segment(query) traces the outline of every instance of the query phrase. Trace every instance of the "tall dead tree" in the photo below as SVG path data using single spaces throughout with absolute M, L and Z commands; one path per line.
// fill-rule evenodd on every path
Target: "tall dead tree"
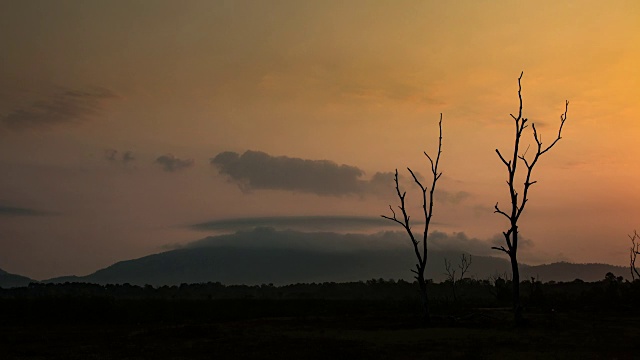
M 522 153 L 520 148 L 523 131 L 527 128 L 528 119 L 522 117 L 523 104 L 521 90 L 521 81 L 523 73 L 518 78 L 519 111 L 517 116 L 510 114 L 515 123 L 515 139 L 512 157 L 508 161 L 497 148 L 495 151 L 507 169 L 508 177 L 507 181 L 511 205 L 511 210 L 503 211 L 496 203 L 494 212 L 503 215 L 509 222 L 509 229 L 503 233 L 507 247 L 502 246 L 491 248 L 504 252 L 509 256 L 512 269 L 512 290 L 514 314 L 517 323 L 522 321 L 522 308 L 520 302 L 520 280 L 517 256 L 519 231 L 518 222 L 527 203 L 529 188 L 537 182 L 531 180 L 532 172 L 540 157 L 547 152 L 560 140 L 563 127 L 566 120 L 569 102 L 565 101 L 565 111 L 560 117 L 560 124 L 557 136 L 549 146 L 543 146 L 541 137 L 536 130 L 535 124 L 531 124 L 536 149 L 535 156 L 525 157 L 529 147 Z M 516 184 L 516 178 L 519 161 L 524 164 L 524 179 L 521 196 L 518 192 L 519 188 Z
M 407 212 L 406 205 L 406 192 L 401 192 L 399 184 L 398 170 L 395 171 L 395 184 L 396 192 L 400 202 L 398 209 L 400 210 L 402 217 L 398 218 L 392 206 L 389 206 L 392 216 L 381 215 L 381 217 L 395 222 L 401 225 L 407 233 L 411 241 L 417 260 L 416 269 L 410 269 L 414 274 L 419 286 L 421 299 L 423 306 L 423 321 L 429 324 L 430 318 L 428 301 L 427 284 L 424 276 L 427 263 L 428 253 L 428 248 L 427 244 L 430 222 L 433 214 L 434 196 L 437 181 L 443 174 L 438 172 L 438 167 L 441 153 L 442 143 L 442 114 L 440 114 L 438 152 L 435 161 L 425 152 L 424 153 L 431 165 L 432 181 L 431 188 L 425 187 L 418 179 L 414 172 L 410 168 L 406 167 L 413 179 L 422 192 L 422 206 L 425 223 L 421 241 L 417 239 L 412 230 L 410 223 L 410 217 Z
M 632 277 L 632 281 L 636 279 L 636 277 L 640 279 L 640 273 L 636 265 L 636 260 L 638 255 L 640 255 L 640 236 L 635 229 L 633 235 L 629 235 L 632 245 L 630 249 L 630 269 Z

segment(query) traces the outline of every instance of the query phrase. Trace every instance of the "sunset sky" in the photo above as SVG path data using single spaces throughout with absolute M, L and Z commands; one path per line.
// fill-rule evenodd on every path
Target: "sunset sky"
M 545 144 L 555 138 L 566 100 L 571 101 L 562 140 L 539 161 L 520 229 L 528 245 L 522 249 L 521 261 L 536 264 L 561 260 L 628 264 L 629 233 L 640 227 L 640 1 L 632 1 L 152 1 L 0 1 L 0 269 L 38 279 L 70 274 L 84 275 L 119 261 L 164 251 L 210 235 L 258 225 L 290 227 L 308 231 L 369 232 L 400 229 L 375 220 L 397 202 L 389 173 L 399 168 L 415 219 L 420 218 L 418 195 L 406 169 L 407 165 L 429 180 L 428 161 L 421 152 L 436 153 L 439 115 L 443 114 L 442 176 L 434 216 L 434 230 L 486 241 L 487 249 L 508 224 L 492 210 L 497 201 L 507 206 L 506 172 L 494 149 L 509 153 L 515 130 L 510 115 L 518 110 L 517 79 L 522 70 L 523 115 L 536 124 Z M 526 132 L 525 143 L 533 143 L 532 133 Z

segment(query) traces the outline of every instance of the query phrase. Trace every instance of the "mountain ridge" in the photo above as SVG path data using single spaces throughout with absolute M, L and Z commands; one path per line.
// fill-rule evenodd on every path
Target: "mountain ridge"
M 376 278 L 413 280 L 409 270 L 415 261 L 412 253 L 402 250 L 373 251 L 369 250 L 356 253 L 321 253 L 296 249 L 247 249 L 228 247 L 213 247 L 209 248 L 178 249 L 130 260 L 121 261 L 86 276 L 66 276 L 43 280 L 44 283 L 87 282 L 100 284 L 119 283 L 129 283 L 135 285 L 179 285 L 183 283 L 218 282 L 226 284 L 242 284 L 253 285 L 268 284 L 285 285 L 295 283 L 359 281 Z M 578 279 L 585 281 L 603 280 L 607 272 L 625 276 L 628 268 L 605 264 L 579 264 L 560 262 L 533 266 L 520 264 L 521 280 L 532 278 L 542 281 L 571 281 Z M 490 256 L 472 256 L 473 261 L 467 276 L 485 280 L 491 276 L 510 276 L 510 266 L 507 260 Z M 432 252 L 426 276 L 437 283 L 446 280 L 443 258 L 453 259 L 454 267 L 458 254 L 442 252 Z
M 375 279 L 401 279 L 413 281 L 413 275 L 410 271 L 416 261 L 414 252 L 403 233 L 395 232 L 384 232 L 373 234 L 347 234 L 328 232 L 303 232 L 291 230 L 277 230 L 273 228 L 256 228 L 230 234 L 211 236 L 191 242 L 180 248 L 128 260 L 120 261 L 85 276 L 64 276 L 41 280 L 46 283 L 83 282 L 102 284 L 127 283 L 137 285 L 178 285 L 184 283 L 219 282 L 230 285 L 235 284 L 257 285 L 266 284 L 286 285 L 296 283 L 327 282 L 348 282 Z M 511 268 L 507 259 L 493 256 L 487 243 L 460 233 L 448 234 L 435 232 L 430 235 L 430 247 L 426 276 L 436 282 L 446 281 L 444 260 L 448 259 L 456 270 L 462 253 L 471 254 L 472 264 L 465 276 L 480 279 L 500 276 L 510 278 Z M 533 278 L 544 282 L 553 281 L 571 281 L 578 279 L 591 282 L 603 279 L 608 272 L 627 277 L 629 271 L 627 267 L 604 264 L 573 264 L 566 261 L 541 265 L 520 264 L 520 274 L 523 281 Z M 5 278 L 15 281 L 0 281 L 0 287 L 25 286 L 34 280 L 16 275 L 4 275 L 0 274 L 0 279 Z
M 28 286 L 32 282 L 37 282 L 37 281 L 25 276 L 10 273 L 1 269 L 0 270 L 0 288 L 4 288 L 21 287 Z

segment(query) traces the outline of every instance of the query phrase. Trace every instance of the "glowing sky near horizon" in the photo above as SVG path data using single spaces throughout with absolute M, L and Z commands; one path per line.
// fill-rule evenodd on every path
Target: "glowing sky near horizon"
M 522 70 L 524 116 L 535 122 L 545 141 L 553 140 L 566 99 L 570 104 L 562 141 L 540 161 L 520 229 L 533 245 L 520 259 L 533 263 L 562 260 L 627 264 L 628 233 L 640 227 L 639 157 L 640 106 L 640 4 L 636 1 L 455 1 L 136 1 L 0 1 L 0 252 L 0 269 L 39 279 L 68 274 L 84 275 L 118 261 L 162 251 L 169 245 L 186 243 L 209 235 L 188 225 L 237 218 L 309 216 L 378 217 L 397 199 L 381 192 L 373 175 L 411 167 L 426 177 L 430 173 L 421 151 L 435 152 L 439 114 L 443 112 L 442 199 L 435 205 L 436 230 L 490 240 L 507 226 L 492 210 L 496 201 L 507 205 L 506 175 L 494 149 L 508 150 L 513 140 L 513 122 L 508 114 L 517 112 L 517 78 Z M 266 160 L 286 173 L 294 163 L 282 157 L 328 161 L 363 171 L 355 183 L 345 168 L 326 180 L 336 187 L 320 192 L 313 178 L 301 186 L 276 177 L 253 188 L 239 187 L 228 174 L 265 179 L 255 166 Z M 230 161 L 212 166 L 209 160 L 224 152 L 242 154 L 251 149 L 240 173 Z M 342 180 L 351 182 L 349 192 L 339 193 Z

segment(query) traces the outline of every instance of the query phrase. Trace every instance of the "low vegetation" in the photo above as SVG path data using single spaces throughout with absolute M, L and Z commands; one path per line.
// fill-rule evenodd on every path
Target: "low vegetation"
M 430 327 L 423 327 L 419 318 L 423 308 L 416 283 L 380 279 L 363 282 L 249 286 L 208 283 L 161 287 L 124 285 L 98 285 L 82 283 L 48 284 L 34 283 L 27 287 L 0 290 L 0 343 L 5 359 L 42 358 L 212 358 L 354 358 L 408 358 L 433 356 L 437 358 L 501 358 L 514 355 L 520 358 L 632 358 L 640 349 L 635 340 L 640 334 L 639 322 L 640 281 L 630 282 L 609 273 L 599 282 L 541 282 L 531 279 L 521 283 L 522 304 L 527 311 L 527 324 L 516 328 L 511 320 L 511 282 L 498 276 L 489 280 L 464 279 L 456 281 L 456 298 L 449 282 L 436 283 L 428 282 L 432 315 Z M 504 344 L 491 344 L 498 337 Z

